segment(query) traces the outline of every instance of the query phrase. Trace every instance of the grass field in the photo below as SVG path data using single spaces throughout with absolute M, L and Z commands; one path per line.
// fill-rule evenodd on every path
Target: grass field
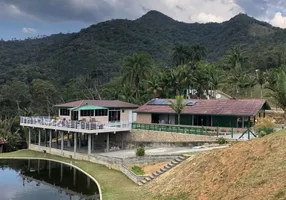
M 16 152 L 0 154 L 0 157 L 33 157 L 48 158 L 60 161 L 71 163 L 85 171 L 95 178 L 99 183 L 101 187 L 102 191 L 103 199 L 106 200 L 145 200 L 152 199 L 151 195 L 146 191 L 145 187 L 139 187 L 123 174 L 118 171 L 110 169 L 104 166 L 85 161 L 74 160 L 70 159 L 34 151 L 28 150 L 22 150 Z

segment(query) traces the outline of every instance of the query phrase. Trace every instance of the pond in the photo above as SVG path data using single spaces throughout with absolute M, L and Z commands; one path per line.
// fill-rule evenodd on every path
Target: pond
M 99 200 L 99 190 L 96 183 L 85 174 L 70 166 L 55 162 L 43 160 L 0 160 L 0 199 L 3 200 L 65 200 Z

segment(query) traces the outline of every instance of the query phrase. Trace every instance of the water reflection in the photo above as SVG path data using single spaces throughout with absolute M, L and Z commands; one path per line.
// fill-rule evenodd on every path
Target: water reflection
M 0 160 L 0 182 L 0 188 L 1 200 L 9 199 L 10 200 L 28 200 L 35 199 L 46 200 L 44 199 L 63 200 L 67 199 L 76 200 L 95 200 L 99 199 L 99 192 L 96 183 L 87 176 L 74 168 L 63 164 L 50 161 L 38 160 Z

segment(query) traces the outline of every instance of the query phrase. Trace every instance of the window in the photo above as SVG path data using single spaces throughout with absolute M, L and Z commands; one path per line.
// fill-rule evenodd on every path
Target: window
M 60 111 L 60 116 L 69 116 L 70 114 L 70 110 L 69 109 L 61 108 Z
M 107 116 L 108 110 L 106 109 L 101 109 L 97 110 L 82 110 L 80 114 L 82 115 L 80 116 Z

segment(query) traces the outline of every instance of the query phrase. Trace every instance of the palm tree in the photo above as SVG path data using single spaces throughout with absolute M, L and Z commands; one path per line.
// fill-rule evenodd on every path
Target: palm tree
M 199 62 L 200 61 L 204 58 L 206 57 L 206 50 L 205 46 L 202 45 L 198 43 L 199 44 L 192 45 L 191 48 L 190 53 L 191 51 L 192 57 L 192 62 L 195 63 Z
M 260 98 L 263 98 L 263 86 L 265 83 L 265 73 L 264 73 L 260 70 L 257 69 L 256 71 L 257 73 L 257 81 L 260 86 Z
M 156 75 L 151 76 L 151 79 L 146 81 L 146 91 L 148 92 L 152 92 L 153 94 L 153 99 L 157 98 L 158 94 L 158 92 L 161 92 L 162 90 L 162 88 L 160 82 L 161 81 L 160 78 L 161 75 L 160 74 L 156 76 Z
M 281 72 L 277 74 L 277 81 L 275 84 L 269 85 L 271 84 L 266 85 L 266 89 L 267 87 L 270 91 L 270 94 L 276 102 L 279 107 L 284 111 L 284 121 L 286 118 L 286 75 L 285 71 L 281 71 Z
M 178 117 L 178 125 L 180 125 L 180 116 L 183 111 L 184 107 L 185 109 L 186 104 L 184 102 L 184 96 L 176 96 L 176 100 L 175 101 L 169 100 L 169 106 L 177 113 Z
M 189 47 L 185 45 L 181 44 L 177 45 L 173 48 L 173 61 L 176 66 L 187 64 L 190 61 L 191 57 L 191 53 Z
M 241 50 L 240 46 L 236 45 L 238 46 L 236 46 L 228 51 L 225 60 L 226 58 L 226 64 L 228 64 L 229 68 L 232 69 L 236 67 L 239 68 L 241 68 L 244 63 L 246 62 L 247 58 L 246 54 L 245 56 L 245 51 Z
M 190 96 L 190 90 L 193 89 L 192 86 L 194 82 L 195 78 L 194 80 L 194 74 L 192 68 L 191 68 L 187 65 L 183 65 L 185 66 L 181 66 L 179 72 L 180 70 L 180 76 L 182 80 L 181 83 L 182 81 L 183 86 L 187 88 L 187 92 L 186 95 L 189 100 Z
M 129 56 L 124 59 L 123 65 L 121 70 L 123 83 L 125 84 L 129 84 L 131 87 L 135 87 L 136 104 L 137 103 L 139 103 L 139 94 L 140 94 L 139 90 L 142 82 L 147 79 L 150 75 L 152 71 L 152 60 L 150 56 L 146 53 L 135 53 L 131 56 Z

